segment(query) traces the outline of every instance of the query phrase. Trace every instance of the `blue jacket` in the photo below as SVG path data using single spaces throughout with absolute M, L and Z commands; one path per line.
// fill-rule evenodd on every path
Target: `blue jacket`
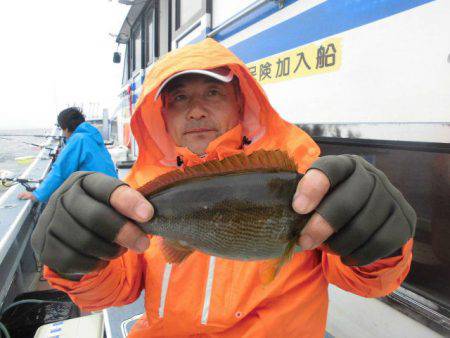
M 105 146 L 100 132 L 94 127 L 85 121 L 77 127 L 69 138 L 65 147 L 64 147 L 54 163 L 50 172 L 40 186 L 33 193 L 38 200 L 46 203 L 54 191 L 75 171 L 93 171 L 100 172 L 113 177 L 117 177 L 116 169 L 110 155 Z

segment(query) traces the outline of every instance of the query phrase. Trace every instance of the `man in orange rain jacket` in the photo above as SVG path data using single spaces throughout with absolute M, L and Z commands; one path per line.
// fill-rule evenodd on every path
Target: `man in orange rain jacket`
M 68 293 L 73 300 L 86 311 L 132 303 L 145 288 L 145 314 L 134 327 L 129 337 L 177 336 L 222 337 L 324 337 L 328 302 L 327 286 L 330 282 L 345 290 L 366 297 L 381 297 L 397 289 L 409 271 L 416 214 L 400 194 L 380 171 L 358 157 L 349 155 L 318 158 L 319 148 L 306 133 L 281 119 L 271 106 L 262 89 L 238 58 L 215 41 L 208 39 L 169 53 L 154 66 L 147 77 L 131 123 L 139 148 L 139 157 L 126 180 L 130 188 L 117 180 L 96 173 L 80 172 L 72 175 L 52 197 L 39 222 L 32 238 L 33 248 L 46 266 L 45 276 L 52 286 Z M 195 252 L 180 264 L 169 264 L 161 252 L 156 238 L 145 235 L 135 223 L 150 220 L 154 208 L 135 189 L 169 171 L 241 153 L 249 154 L 260 149 L 270 150 L 281 149 L 294 159 L 300 173 L 308 171 L 299 184 L 293 200 L 293 209 L 300 214 L 316 211 L 303 231 L 298 243 L 304 251 L 298 253 L 284 266 L 274 280 L 267 284 L 260 282 L 267 266 L 267 261 L 232 261 Z

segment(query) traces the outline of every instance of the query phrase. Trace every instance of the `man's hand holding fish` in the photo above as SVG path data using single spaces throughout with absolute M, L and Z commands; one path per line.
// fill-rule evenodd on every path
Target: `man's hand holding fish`
M 378 259 L 395 253 L 400 254 L 397 250 L 413 236 L 416 224 L 416 214 L 398 190 L 390 183 L 385 175 L 360 157 L 345 155 L 323 157 L 316 161 L 299 183 L 293 203 L 293 207 L 298 213 L 305 214 L 316 211 L 302 231 L 299 243 L 303 249 L 311 250 L 325 242 L 324 248 L 332 251 L 340 256 L 346 264 L 362 266 L 369 264 Z

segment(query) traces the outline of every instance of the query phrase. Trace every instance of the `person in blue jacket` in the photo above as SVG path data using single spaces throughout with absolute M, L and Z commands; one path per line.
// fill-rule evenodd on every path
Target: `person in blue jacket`
M 100 132 L 94 127 L 85 121 L 85 118 L 80 109 L 75 107 L 70 107 L 60 112 L 57 119 L 58 124 L 67 140 L 66 146 L 64 147 L 53 165 L 51 170 L 45 179 L 34 192 L 23 192 L 18 195 L 18 199 L 29 199 L 34 201 L 47 202 L 54 191 L 75 171 L 91 171 L 100 172 L 113 177 L 117 179 L 117 171 L 109 153 L 106 148 Z

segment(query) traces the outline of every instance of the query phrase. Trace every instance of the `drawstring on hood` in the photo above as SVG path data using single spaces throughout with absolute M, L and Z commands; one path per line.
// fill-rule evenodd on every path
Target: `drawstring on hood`
M 182 156 L 177 156 L 176 158 L 177 166 L 180 167 L 182 166 L 184 162 L 183 161 Z
M 247 145 L 249 145 L 253 142 L 246 137 L 246 136 L 243 136 L 242 145 L 243 147 Z

